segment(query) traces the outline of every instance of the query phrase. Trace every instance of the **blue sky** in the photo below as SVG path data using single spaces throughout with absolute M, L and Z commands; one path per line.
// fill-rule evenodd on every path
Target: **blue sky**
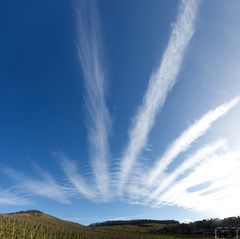
M 0 123 L 0 211 L 5 212 L 36 208 L 57 216 L 85 224 L 111 219 L 130 219 L 141 218 L 191 220 L 202 218 L 231 216 L 240 214 L 238 207 L 240 196 L 236 189 L 239 185 L 240 153 L 239 149 L 240 115 L 240 61 L 239 0 L 202 1 L 188 0 L 184 1 L 132 0 L 113 1 L 109 0 L 96 1 L 76 0 L 46 1 L 14 1 L 0 3 L 0 108 L 1 112 Z

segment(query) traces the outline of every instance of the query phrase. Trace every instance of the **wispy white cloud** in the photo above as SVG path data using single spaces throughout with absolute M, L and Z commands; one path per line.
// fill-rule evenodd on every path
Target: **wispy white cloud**
M 155 206 L 165 204 L 178 206 L 198 211 L 210 211 L 216 215 L 221 217 L 228 216 L 238 215 L 240 211 L 237 206 L 240 199 L 240 194 L 237 189 L 239 186 L 240 180 L 239 176 L 240 164 L 240 151 L 226 151 L 226 152 L 213 156 L 202 162 L 188 175 L 181 180 L 180 180 L 172 186 L 155 200 Z M 203 188 L 198 188 L 198 186 L 203 184 L 207 185 Z M 195 188 L 195 190 L 190 190 L 191 188 Z
M 157 113 L 162 107 L 166 99 L 167 95 L 174 85 L 176 81 L 178 72 L 179 72 L 185 51 L 194 33 L 194 24 L 196 17 L 199 1 L 197 0 L 187 0 L 185 1 L 181 1 L 176 22 L 173 27 L 168 45 L 163 55 L 160 65 L 152 74 L 150 78 L 149 85 L 144 97 L 143 103 L 138 110 L 129 133 L 129 140 L 128 145 L 123 154 L 122 162 L 120 166 L 119 181 L 119 191 L 121 191 L 137 159 L 145 146 L 146 145 L 149 133 L 154 124 Z
M 198 164 L 210 157 L 214 154 L 219 150 L 223 150 L 225 148 L 226 144 L 226 140 L 220 139 L 215 142 L 207 145 L 199 149 L 193 154 L 189 156 L 186 160 L 184 160 L 182 164 L 178 165 L 176 169 L 175 170 L 164 177 L 164 180 L 161 181 L 157 187 L 153 192 L 149 194 L 149 199 L 152 200 L 157 197 L 177 180 L 179 176 L 181 176 L 189 170 L 193 170 Z
M 13 205 L 22 206 L 31 204 L 31 201 L 23 196 L 17 194 L 8 189 L 0 189 L 0 205 L 6 206 L 7 205 Z
M 157 169 L 157 164 L 161 162 L 161 159 L 156 162 L 155 166 L 150 170 L 142 165 L 141 169 L 135 168 L 136 173 L 131 175 L 131 181 L 127 187 L 128 198 L 125 199 L 134 204 L 140 204 L 147 205 L 152 207 L 164 205 L 164 200 L 160 200 L 167 190 L 175 186 L 181 178 L 186 176 L 189 172 L 193 173 L 195 168 L 196 168 L 203 162 L 211 158 L 216 154 L 220 152 L 225 152 L 226 148 L 226 140 L 220 139 L 213 143 L 205 145 L 205 146 L 199 149 L 193 154 L 186 159 L 182 161 L 183 162 L 175 167 L 177 168 L 168 174 L 165 170 L 171 162 L 181 153 L 187 150 L 195 140 L 207 132 L 211 126 L 215 121 L 229 112 L 229 110 L 236 106 L 240 100 L 240 96 L 233 99 L 208 112 L 180 135 L 170 146 L 163 155 L 168 160 L 164 162 L 164 167 L 161 166 L 160 174 L 157 174 L 155 180 L 151 180 L 152 174 Z M 176 192 L 172 194 L 177 198 L 181 196 L 181 192 Z M 213 191 L 217 190 L 208 188 Z M 137 175 L 139 171 L 141 175 Z M 167 201 L 168 205 L 171 202 Z
M 17 186 L 23 191 L 25 191 L 34 195 L 36 195 L 46 197 L 64 204 L 70 203 L 69 197 L 68 188 L 57 183 L 52 176 L 43 170 L 39 170 L 40 174 L 40 178 L 30 177 L 26 176 L 19 172 L 11 168 L 7 168 L 3 169 L 3 171 L 6 175 L 13 179 L 17 182 Z
M 62 153 L 59 153 L 57 154 L 61 161 L 61 165 L 68 179 L 81 195 L 91 200 L 96 200 L 98 196 L 98 193 L 96 193 L 96 190 L 94 186 L 88 186 L 90 185 L 86 183 L 85 178 L 81 176 L 77 169 L 77 166 L 75 162 Z
M 103 61 L 103 46 L 101 38 L 101 33 L 99 21 L 99 15 L 97 7 L 97 2 L 94 0 L 90 1 L 84 0 L 74 1 L 74 6 L 76 14 L 78 34 L 78 43 L 77 41 L 78 52 L 85 81 L 86 96 L 85 98 L 86 108 L 88 112 L 88 121 L 87 125 L 88 131 L 88 135 L 90 146 L 90 154 L 93 172 L 95 177 L 97 186 L 103 197 L 108 196 L 109 185 L 108 158 L 109 150 L 108 139 L 111 126 L 110 114 L 106 105 L 105 95 L 106 85 Z
M 236 97 L 228 102 L 219 106 L 213 110 L 209 111 L 202 117 L 193 124 L 186 130 L 171 144 L 163 155 L 163 156 L 158 159 L 147 177 L 147 184 L 150 185 L 161 176 L 161 175 L 168 166 L 179 154 L 187 150 L 191 145 L 195 141 L 207 132 L 214 122 L 225 115 L 231 109 L 239 103 L 240 97 Z
M 111 126 L 111 121 L 105 98 L 106 90 L 106 85 L 103 61 L 103 49 L 96 1 L 74 0 L 78 30 L 78 53 L 85 81 L 86 96 L 85 101 L 89 121 L 87 125 L 90 148 L 90 156 L 94 179 L 87 181 L 88 177 L 80 172 L 76 162 L 61 152 L 54 154 L 60 159 L 61 165 L 69 184 L 60 185 L 50 174 L 35 166 L 40 177 L 30 177 L 10 168 L 4 170 L 5 174 L 16 181 L 20 189 L 28 195 L 36 195 L 46 197 L 62 203 L 70 203 L 71 196 L 77 192 L 84 197 L 92 201 L 103 201 L 115 196 L 116 190 L 122 191 L 124 187 L 126 194 L 121 196 L 121 200 L 125 200 L 131 203 L 143 204 L 153 207 L 160 207 L 164 205 L 171 205 L 199 211 L 210 210 L 222 216 L 227 216 L 240 213 L 236 208 L 240 199 L 240 194 L 237 189 L 240 183 L 239 171 L 240 167 L 240 151 L 226 151 L 226 141 L 221 139 L 200 148 L 186 159 L 171 173 L 165 173 L 168 166 L 182 153 L 189 149 L 193 143 L 207 132 L 215 121 L 222 117 L 240 102 L 240 97 L 235 98 L 208 112 L 195 122 L 178 137 L 170 145 L 149 171 L 143 159 L 139 160 L 141 153 L 146 147 L 148 136 L 154 124 L 157 114 L 161 109 L 166 99 L 167 95 L 175 84 L 185 52 L 194 32 L 194 25 L 200 0 L 182 0 L 180 5 L 176 22 L 173 27 L 170 39 L 159 66 L 152 74 L 142 104 L 139 108 L 129 132 L 129 141 L 123 155 L 120 167 L 116 171 L 112 166 L 110 173 L 108 164 L 109 152 L 109 130 Z M 27 199 L 9 190 L 0 190 L 0 205 L 24 205 L 32 203 Z M 114 219 L 127 219 L 128 216 Z M 128 182 L 128 177 L 132 181 L 125 187 Z M 163 182 L 158 180 L 164 178 Z

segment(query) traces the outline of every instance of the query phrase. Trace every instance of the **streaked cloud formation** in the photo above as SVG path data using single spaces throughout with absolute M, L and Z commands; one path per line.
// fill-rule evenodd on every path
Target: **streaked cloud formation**
M 211 174 L 208 163 L 219 153 L 231 155 L 232 151 L 227 151 L 227 141 L 223 139 L 219 139 L 200 148 L 186 159 L 182 161 L 182 163 L 177 165 L 176 169 L 169 173 L 165 171 L 171 163 L 182 153 L 190 148 L 191 144 L 208 131 L 214 122 L 228 113 L 232 108 L 237 106 L 240 101 L 240 97 L 237 97 L 209 111 L 187 129 L 177 138 L 173 142 L 167 149 L 161 158 L 155 162 L 155 164 L 150 171 L 133 179 L 130 185 L 128 185 L 129 200 L 135 204 L 140 204 L 157 207 L 165 204 L 170 205 L 184 206 L 179 204 L 174 204 L 172 197 L 176 200 L 183 195 L 183 201 L 188 198 L 191 198 L 195 194 L 187 191 L 187 187 L 195 186 L 194 183 L 199 184 L 204 183 L 203 177 L 199 174 L 198 180 L 200 181 L 188 180 L 193 173 L 193 178 L 196 171 L 199 167 L 199 165 L 204 165 L 205 169 L 202 169 L 202 174 L 206 173 L 206 177 L 208 178 L 208 174 Z M 227 170 L 220 173 L 221 177 L 226 177 L 229 173 Z M 181 187 L 179 192 L 173 189 L 182 181 Z M 186 202 L 184 205 L 185 208 L 193 208 Z M 218 166 L 217 160 L 213 160 L 215 164 L 214 166 L 217 170 Z M 231 171 L 236 166 L 234 162 L 230 167 Z M 211 191 L 210 184 L 206 188 Z M 188 181 L 188 186 L 184 183 Z M 226 164 L 232 163 L 226 161 Z M 210 170 L 214 170 L 213 166 Z M 167 196 L 171 193 L 171 197 Z M 135 172 L 136 175 L 139 172 Z M 197 207 L 195 209 L 201 209 Z
M 68 199 L 69 193 L 68 188 L 57 183 L 55 179 L 48 173 L 41 169 L 39 169 L 40 176 L 39 178 L 31 177 L 26 176 L 11 168 L 7 168 L 3 170 L 5 174 L 17 182 L 17 184 L 21 189 L 21 190 L 31 194 L 34 195 L 42 196 L 65 204 L 70 203 L 69 197 Z
M 101 37 L 101 31 L 99 21 L 99 15 L 96 0 L 91 1 L 83 0 L 80 1 L 74 0 L 74 7 L 76 11 L 76 15 L 78 34 L 78 40 L 77 44 L 79 57 L 85 81 L 85 87 L 86 91 L 85 104 L 88 113 L 87 122 L 88 135 L 90 146 L 90 155 L 92 167 L 98 189 L 100 191 L 102 198 L 106 198 L 108 196 L 109 184 L 109 175 L 108 164 L 109 148 L 108 141 L 109 131 L 111 127 L 109 112 L 106 105 L 105 94 L 106 89 L 105 72 L 103 56 L 103 49 Z
M 62 168 L 64 171 L 67 177 L 70 182 L 81 195 L 91 200 L 95 200 L 97 199 L 97 195 L 95 189 L 95 187 L 88 184 L 87 183 L 83 177 L 81 177 L 77 169 L 77 166 L 75 162 L 62 153 L 55 154 L 61 161 Z
M 84 103 L 87 114 L 87 126 L 91 171 L 90 176 L 83 173 L 79 166 L 82 160 L 78 161 L 61 152 L 54 153 L 55 158 L 59 160 L 63 175 L 60 183 L 49 173 L 35 166 L 38 176 L 30 177 L 11 168 L 7 168 L 1 171 L 19 185 L 17 189 L 26 194 L 30 198 L 37 195 L 65 204 L 70 203 L 72 198 L 83 197 L 94 202 L 121 200 L 131 204 L 137 204 L 158 207 L 165 205 L 176 206 L 198 211 L 211 211 L 215 213 L 222 212 L 217 216 L 224 216 L 240 214 L 240 210 L 236 210 L 240 197 L 240 193 L 235 189 L 239 187 L 240 181 L 239 173 L 240 167 L 240 152 L 229 147 L 228 138 L 221 134 L 208 142 L 196 144 L 196 150 L 187 152 L 202 136 L 207 134 L 217 120 L 224 117 L 228 117 L 232 109 L 239 106 L 240 96 L 235 97 L 223 103 L 212 109 L 206 109 L 206 113 L 202 115 L 175 138 L 156 160 L 148 161 L 140 160 L 141 154 L 146 148 L 151 131 L 154 126 L 155 121 L 176 81 L 187 49 L 195 31 L 195 23 L 200 2 L 199 0 L 182 0 L 178 9 L 178 13 L 175 24 L 173 25 L 169 41 L 163 54 L 159 65 L 151 74 L 148 87 L 143 98 L 143 102 L 138 109 L 129 130 L 129 135 L 122 155 L 116 164 L 109 156 L 109 136 L 111 128 L 111 121 L 106 102 L 106 84 L 103 43 L 96 0 L 74 0 L 74 8 L 76 12 L 76 25 L 78 36 L 76 44 L 78 57 L 84 77 L 85 89 Z M 0 189 L 0 205 L 23 205 L 32 203 L 14 191 Z M 175 162 L 181 157 L 178 163 Z
M 186 160 L 175 169 L 172 173 L 165 177 L 163 182 L 159 184 L 159 186 L 155 189 L 153 193 L 150 194 L 149 198 L 152 200 L 156 198 L 165 190 L 178 179 L 178 177 L 182 176 L 187 170 L 191 169 L 191 170 L 203 160 L 204 160 L 216 153 L 216 151 L 222 149 L 226 145 L 226 141 L 222 139 L 220 139 L 215 142 L 211 144 L 209 144 L 199 149 L 193 154 L 189 156 Z
M 240 155 L 239 151 L 235 151 L 229 152 L 227 151 L 218 155 L 214 155 L 201 163 L 187 176 L 177 182 L 172 186 L 156 200 L 155 205 L 161 205 L 165 204 L 178 206 L 199 211 L 212 211 L 217 216 L 221 217 L 238 215 L 240 211 L 236 206 L 237 202 L 240 198 L 240 194 L 237 189 L 240 182 L 239 176 L 240 164 Z M 206 182 L 208 186 L 198 189 L 198 186 L 202 185 Z M 189 190 L 194 187 L 194 192 Z
M 215 109 L 208 112 L 185 131 L 171 144 L 167 150 L 160 159 L 158 159 L 150 173 L 148 179 L 148 184 L 152 184 L 163 172 L 172 161 L 181 153 L 187 150 L 191 145 L 195 141 L 200 137 L 205 134 L 207 130 L 211 127 L 213 123 L 221 117 L 225 115 L 231 109 L 239 103 L 240 97 L 237 97 L 226 103 L 221 105 Z
M 19 195 L 15 192 L 8 189 L 0 189 L 0 205 L 6 206 L 7 205 L 19 205 L 24 206 L 22 205 L 27 205 L 31 204 L 31 201 L 23 196 L 21 195 Z
M 163 55 L 159 66 L 152 74 L 150 78 L 149 85 L 144 96 L 143 102 L 138 110 L 129 133 L 129 142 L 123 154 L 123 159 L 120 167 L 119 180 L 119 187 L 121 191 L 136 161 L 147 143 L 149 133 L 153 126 L 158 112 L 160 111 L 166 99 L 167 95 L 171 90 L 177 79 L 177 75 L 181 67 L 181 65 L 185 52 L 194 32 L 194 24 L 196 19 L 199 2 L 198 0 L 189 0 L 185 1 L 181 1 L 176 22 L 173 27 L 169 42 Z

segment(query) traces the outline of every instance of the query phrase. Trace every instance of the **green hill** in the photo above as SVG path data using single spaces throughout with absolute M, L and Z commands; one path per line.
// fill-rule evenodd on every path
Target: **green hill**
M 90 227 L 94 227 L 101 231 L 105 231 L 117 233 L 125 232 L 130 233 L 136 233 L 144 235 L 149 234 L 154 234 L 151 232 L 159 230 L 163 228 L 168 225 L 175 225 L 180 223 L 178 221 L 170 220 L 151 220 L 143 219 L 141 220 L 124 220 L 108 221 L 100 223 L 95 223 L 90 225 Z

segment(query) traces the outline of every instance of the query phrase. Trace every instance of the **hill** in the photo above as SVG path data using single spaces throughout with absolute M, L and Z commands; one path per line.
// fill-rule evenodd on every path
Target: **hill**
M 62 220 L 37 210 L 29 210 L 6 214 L 0 214 L 0 238 L 3 239 L 96 239 L 131 239 L 135 238 L 148 239 L 156 239 L 160 237 L 157 235 L 150 235 L 148 230 L 127 230 L 128 225 L 124 225 L 120 230 L 114 230 L 111 227 L 107 228 L 101 228 L 95 225 L 87 226 L 80 225 L 80 224 Z M 140 223 L 137 227 L 135 220 L 135 225 L 131 225 L 134 227 L 143 229 L 148 227 L 147 225 L 149 224 L 149 228 L 161 228 L 156 221 L 146 221 L 140 225 Z M 131 223 L 126 221 L 125 224 Z
M 89 234 L 89 229 L 86 227 L 77 223 L 70 222 L 59 219 L 53 216 L 49 215 L 37 210 L 31 210 L 27 211 L 22 211 L 14 213 L 4 214 L 0 214 L 0 238 L 8 239 L 15 239 L 19 238 L 20 239 L 29 238 L 33 239 L 48 238 L 77 238 L 77 235 L 80 234 L 82 235 Z
M 206 238 L 213 238 L 214 234 L 214 229 L 219 226 L 224 227 L 240 227 L 240 217 L 232 217 L 221 220 L 217 219 L 213 219 L 198 221 L 186 224 L 173 220 L 148 220 L 144 219 L 140 220 L 118 221 L 108 221 L 99 223 L 95 223 L 88 226 L 84 226 L 80 224 L 63 220 L 60 219 L 37 210 L 30 210 L 6 214 L 0 214 L 0 239 L 96 239 L 161 239 Z
M 180 223 L 174 220 L 141 220 L 119 221 L 108 221 L 99 223 L 95 223 L 89 226 L 95 227 L 99 230 L 106 230 L 110 232 L 120 232 L 118 233 L 126 232 L 134 234 L 148 235 L 155 236 L 159 236 L 156 238 L 214 238 L 216 228 L 231 228 L 235 230 L 234 228 L 240 228 L 240 217 L 230 217 L 223 219 L 212 219 L 197 221 L 189 223 Z M 240 237 L 240 230 L 239 235 Z
M 142 219 L 138 220 L 126 220 L 106 221 L 104 222 L 91 224 L 90 227 L 95 228 L 99 231 L 106 231 L 110 232 L 119 233 L 125 232 L 130 234 L 130 233 L 134 234 L 135 233 L 145 235 L 149 234 L 153 234 L 152 231 L 156 231 L 161 229 L 167 225 L 174 225 L 179 223 L 178 221 L 170 220 L 155 220 Z
M 45 224 L 51 226 L 63 226 L 73 228 L 78 228 L 76 229 L 82 228 L 80 229 L 87 228 L 82 225 L 78 223 L 71 222 L 63 220 L 53 216 L 46 214 L 41 211 L 37 210 L 29 210 L 25 211 L 21 211 L 12 213 L 5 214 L 1 214 L 1 216 L 4 216 L 9 218 L 10 219 L 18 220 L 20 221 L 31 222 L 37 224 Z
M 129 233 L 140 233 L 146 235 L 146 234 L 151 235 L 156 235 L 161 236 L 158 238 L 168 238 L 174 236 L 188 238 L 213 238 L 215 235 L 215 228 L 231 228 L 235 230 L 240 227 L 240 217 L 230 217 L 223 219 L 212 219 L 197 221 L 189 223 L 180 223 L 177 221 L 171 220 L 165 221 L 167 220 L 144 220 L 122 221 L 110 221 L 99 223 L 92 224 L 91 226 L 94 226 L 98 228 L 98 230 L 101 229 L 118 232 L 126 231 Z M 239 235 L 240 237 L 240 230 Z

